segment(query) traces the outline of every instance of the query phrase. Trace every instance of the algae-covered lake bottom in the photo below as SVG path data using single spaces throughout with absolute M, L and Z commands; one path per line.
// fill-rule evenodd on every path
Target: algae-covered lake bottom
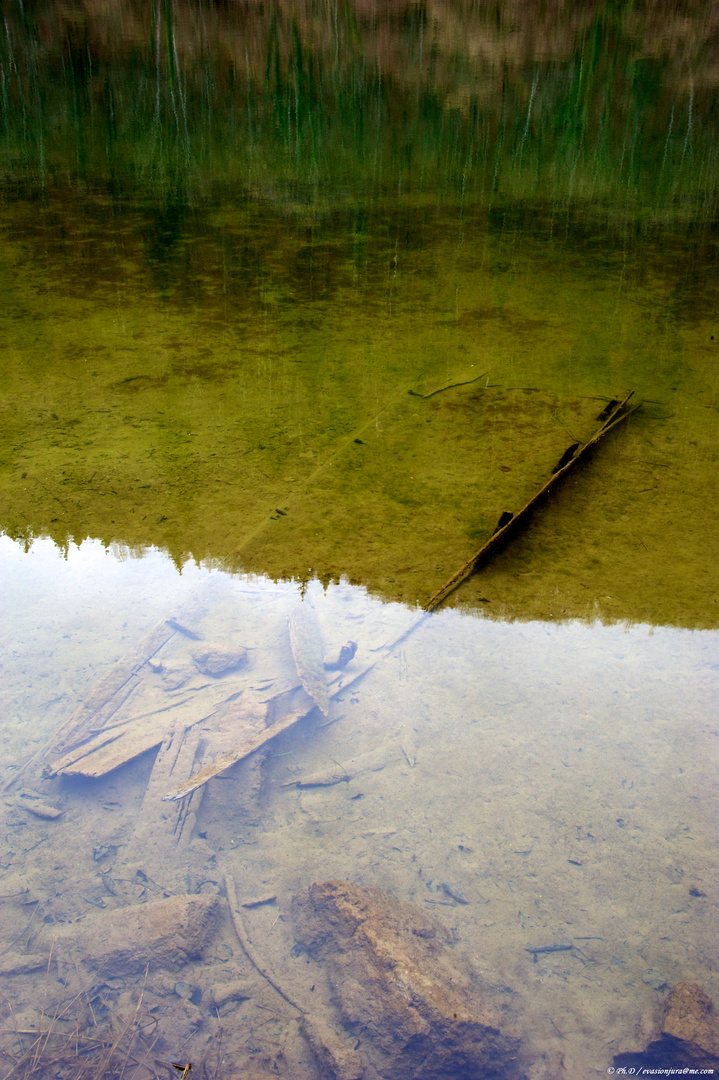
M 140 550 L 150 546 L 228 570 L 326 582 L 344 577 L 385 599 L 422 604 L 489 537 L 502 511 L 517 511 L 544 484 L 567 445 L 590 438 L 606 403 L 631 391 L 642 409 L 570 481 L 527 536 L 449 602 L 485 604 L 497 618 L 593 618 L 703 628 L 719 623 L 719 562 L 715 559 L 717 426 L 715 239 L 711 222 L 685 229 L 655 221 L 636 224 L 630 237 L 584 202 L 558 220 L 556 207 L 471 206 L 416 196 L 296 207 L 285 198 L 244 194 L 164 212 L 137 199 L 113 200 L 57 185 L 38 201 L 8 197 L 0 206 L 1 529 L 19 541 L 50 535 L 60 547 L 92 537 Z
M 303 596 L 317 614 L 328 661 L 351 639 L 359 646 L 342 679 L 378 655 L 376 666 L 331 702 L 327 718 L 316 710 L 207 787 L 182 840 L 163 833 L 148 801 L 155 753 L 146 754 L 99 779 L 40 777 L 39 757 L 19 776 L 19 768 L 50 741 L 96 680 L 193 594 L 212 596 L 201 636 L 248 648 L 248 693 L 278 688 L 291 666 L 286 616 L 300 601 L 301 585 L 184 566 L 182 573 L 159 551 L 134 559 L 90 541 L 62 556 L 50 541 L 36 541 L 27 552 L 5 537 L 0 543 L 4 647 L 2 751 L 6 829 L 2 845 L 3 907 L 14 952 L 42 953 L 57 938 L 56 970 L 12 977 L 18 1010 L 37 1009 L 41 990 L 49 1013 L 79 991 L 65 934 L 90 913 L 175 893 L 206 891 L 230 873 L 241 899 L 275 897 L 244 912 L 249 938 L 288 997 L 306 994 L 314 969 L 294 941 L 291 899 L 313 880 L 341 879 L 378 888 L 429 911 L 454 934 L 454 950 L 505 1003 L 505 1014 L 546 1074 L 603 1075 L 615 1054 L 643 1044 L 670 986 L 695 981 L 719 1000 L 715 959 L 717 872 L 717 632 L 594 622 L 505 622 L 450 610 L 428 616 L 395 647 L 383 652 L 416 618 L 416 609 L 375 599 L 360 587 L 309 581 Z M 145 973 L 143 1007 L 159 1021 L 176 1060 L 201 1059 L 222 1029 L 222 1050 L 235 1069 L 275 1063 L 283 1076 L 312 1077 L 291 1012 L 253 969 L 226 926 L 203 957 L 172 972 Z M 121 1014 L 144 976 L 116 978 L 102 970 L 104 1003 Z M 255 980 L 244 999 L 213 1008 L 213 987 L 229 978 Z M 42 820 L 26 810 L 35 798 L 63 811 L 57 820 Z M 172 644 L 168 672 L 180 666 L 188 643 Z M 573 948 L 536 957 L 527 949 L 559 944 Z M 192 1002 L 179 998 L 175 982 L 202 992 Z M 205 724 L 203 738 L 212 747 L 212 724 Z

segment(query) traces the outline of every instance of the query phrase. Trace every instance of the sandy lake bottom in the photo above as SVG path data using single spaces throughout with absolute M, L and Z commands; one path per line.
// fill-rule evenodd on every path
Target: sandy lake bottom
M 310 583 L 302 600 L 298 586 L 186 567 L 182 575 L 159 553 L 128 560 L 89 542 L 62 558 L 50 543 L 37 542 L 28 553 L 4 539 L 3 633 L 8 659 L 2 682 L 3 836 L 0 846 L 2 917 L 12 953 L 50 956 L 46 969 L 2 978 L 3 1011 L 25 1016 L 26 1029 L 4 1051 L 17 1061 L 48 1015 L 78 1017 L 78 996 L 93 990 L 113 1017 L 133 1016 L 142 991 L 142 1012 L 172 1061 L 199 1060 L 213 1049 L 230 1077 L 253 1067 L 308 1080 L 318 1075 L 287 1003 L 249 962 L 225 914 L 201 955 L 174 969 L 88 973 L 68 942 L 85 921 L 98 933 L 115 908 L 180 895 L 225 895 L 227 874 L 235 884 L 247 936 L 273 979 L 291 1000 L 323 991 L 315 965 L 296 944 L 291 915 L 292 898 L 314 881 L 340 880 L 380 889 L 427 912 L 452 934 L 452 947 L 502 1009 L 546 1075 L 599 1076 L 619 1051 L 637 1048 L 673 984 L 696 981 L 719 1001 L 715 951 L 717 876 L 716 842 L 717 632 L 581 623 L 500 622 L 452 610 L 426 617 L 392 648 L 417 615 L 402 604 L 383 604 L 355 586 Z M 264 701 L 296 685 L 287 616 L 301 602 L 315 610 L 328 663 L 350 639 L 358 649 L 343 671 L 328 672 L 330 702 L 326 717 L 316 708 L 193 795 L 191 814 L 158 800 L 155 749 L 104 775 L 42 778 L 48 745 L 97 679 L 191 596 L 207 598 L 192 639 L 177 633 L 164 645 L 132 702 L 133 717 L 166 694 L 166 714 L 189 694 L 198 736 L 195 767 L 232 747 L 233 733 L 212 724 L 222 678 L 175 685 L 198 639 L 247 648 L 247 659 L 222 696 Z M 237 982 L 247 989 L 217 1006 L 219 986 Z M 33 803 L 62 811 L 54 821 L 33 814 Z

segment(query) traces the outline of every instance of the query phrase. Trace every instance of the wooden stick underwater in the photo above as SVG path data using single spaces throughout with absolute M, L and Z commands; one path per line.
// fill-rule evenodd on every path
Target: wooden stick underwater
M 588 442 L 578 449 L 579 444 L 575 444 L 565 452 L 549 480 L 518 513 L 506 519 L 506 511 L 500 519 L 500 525 L 486 542 L 424 605 L 423 612 L 429 613 L 442 603 L 458 586 L 475 572 L 477 568 L 503 547 L 510 537 L 528 522 L 534 510 L 577 464 L 589 450 L 597 444 L 606 434 L 638 409 L 639 405 L 624 412 L 622 411 L 635 391 L 631 391 L 624 399 L 613 406 L 602 426 Z M 573 451 L 566 461 L 569 450 Z

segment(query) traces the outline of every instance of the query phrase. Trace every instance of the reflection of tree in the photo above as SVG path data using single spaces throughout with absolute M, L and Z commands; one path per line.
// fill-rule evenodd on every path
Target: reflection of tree
M 170 200 L 152 211 L 145 227 L 146 249 L 147 259 L 152 279 L 160 294 L 166 293 L 176 278 L 176 266 L 182 257 L 182 228 L 187 212 L 187 207 L 180 200 Z
M 40 0 L 31 7 L 35 14 L 33 22 L 43 64 L 58 53 L 58 43 L 74 32 L 85 32 L 90 53 L 100 63 L 155 51 L 155 32 L 159 26 L 168 67 L 178 64 L 187 72 L 199 66 L 207 53 L 226 66 L 231 61 L 239 72 L 249 69 L 258 81 L 266 76 L 269 40 L 286 62 L 298 40 L 328 61 L 344 62 L 353 51 L 404 85 L 426 78 L 431 70 L 438 83 L 454 78 L 459 67 L 465 80 L 494 73 L 495 84 L 501 84 L 503 73 L 537 63 L 570 61 L 593 25 L 611 25 L 619 35 L 632 43 L 635 57 L 665 61 L 692 74 L 696 86 L 715 86 L 718 61 L 713 46 L 719 26 L 719 11 L 702 1 L 620 4 L 600 0 L 575 4 L 554 0 L 538 5 L 532 0 L 504 0 L 492 5 L 469 0 L 351 0 L 324 6 L 308 0 L 277 0 L 272 4 L 246 0 L 220 5 L 197 4 L 188 0 L 114 0 L 71 0 L 60 6 L 52 0 Z M 7 6 L 12 29 L 29 28 L 26 6 L 12 0 Z
M 423 0 L 419 3 L 348 0 L 327 6 L 293 0 L 207 5 L 178 0 L 69 1 L 63 5 L 40 0 L 31 8 L 11 0 L 1 51 L 0 167 L 7 178 L 49 183 L 58 172 L 120 191 L 138 183 L 176 199 L 178 191 L 199 194 L 222 182 L 280 202 L 315 199 L 316 188 L 409 191 L 443 185 L 472 197 L 494 195 L 516 199 L 620 198 L 653 206 L 704 196 L 716 157 L 707 123 L 716 105 L 713 37 L 719 30 L 719 12 L 702 3 L 651 5 L 536 3 L 515 0 L 489 5 L 464 0 Z

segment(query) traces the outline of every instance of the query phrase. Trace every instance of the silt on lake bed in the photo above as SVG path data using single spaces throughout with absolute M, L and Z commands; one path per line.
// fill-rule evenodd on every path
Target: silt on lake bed
M 3 611 L 0 1052 L 2 1077 L 422 1080 L 606 1075 L 608 1068 L 719 1067 L 716 966 L 716 480 L 716 13 L 705 5 L 397 3 L 108 3 L 12 3 L 0 45 L 1 542 Z

